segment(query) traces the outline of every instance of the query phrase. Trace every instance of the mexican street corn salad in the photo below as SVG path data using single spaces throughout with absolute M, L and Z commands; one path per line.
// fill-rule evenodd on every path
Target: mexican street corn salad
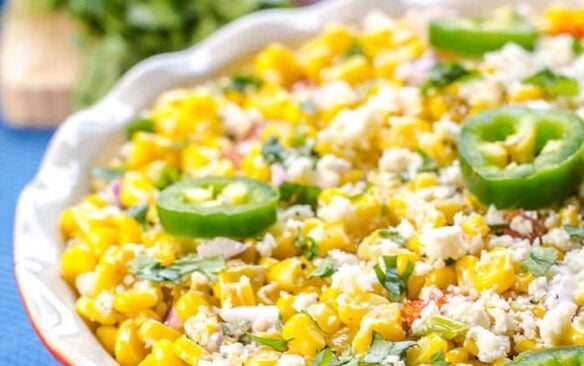
M 106 350 L 123 366 L 184 365 L 218 366 L 449 365 L 584 365 L 584 187 L 581 183 L 584 172 L 584 44 L 584 10 L 555 7 L 538 16 L 527 9 L 502 9 L 480 18 L 466 18 L 447 11 L 416 13 L 395 19 L 373 11 L 360 25 L 330 24 L 319 35 L 295 49 L 274 43 L 259 52 L 239 73 L 192 87 L 166 91 L 127 130 L 127 139 L 116 158 L 92 171 L 92 193 L 62 214 L 61 229 L 67 245 L 62 258 L 62 276 L 78 293 L 76 308 Z

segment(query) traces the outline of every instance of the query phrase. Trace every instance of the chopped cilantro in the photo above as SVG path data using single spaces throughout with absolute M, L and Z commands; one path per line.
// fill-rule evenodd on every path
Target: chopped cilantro
M 312 237 L 303 235 L 299 229 L 298 235 L 294 243 L 295 245 L 303 251 L 303 255 L 309 260 L 313 260 L 320 255 L 320 249 L 317 243 Z
M 160 262 L 153 258 L 143 255 L 136 257 L 128 263 L 128 271 L 139 278 L 159 282 L 167 281 L 177 283 L 186 275 L 196 271 L 206 275 L 210 280 L 214 281 L 217 274 L 226 268 L 225 261 L 222 256 L 206 257 L 200 257 L 195 254 L 190 254 L 177 260 L 169 266 L 162 266 Z
M 448 366 L 449 364 L 446 360 L 444 352 L 441 350 L 432 355 L 430 361 L 430 366 Z
M 270 136 L 266 141 L 262 147 L 262 155 L 265 161 L 269 164 L 274 164 L 283 162 L 285 158 L 285 152 L 279 140 L 274 136 Z
M 246 75 L 236 75 L 231 78 L 230 83 L 228 87 L 229 89 L 234 90 L 238 92 L 243 92 L 249 88 L 259 89 L 263 84 L 262 80 L 252 76 Z
M 316 210 L 318 198 L 322 190 L 318 187 L 313 185 L 293 183 L 289 182 L 283 182 L 279 188 L 281 201 L 287 202 L 291 205 L 301 204 L 304 205 L 311 205 L 312 210 Z
M 138 119 L 128 124 L 126 128 L 126 134 L 128 139 L 131 140 L 134 135 L 139 132 L 154 132 L 154 121 L 150 119 Z
M 120 168 L 119 168 L 96 167 L 92 169 L 91 174 L 93 178 L 105 181 L 110 181 L 122 176 L 124 174 L 125 170 L 126 169 Z
M 357 42 L 353 42 L 349 47 L 345 53 L 343 54 L 343 58 L 350 58 L 356 56 L 361 56 L 365 55 L 364 49 L 362 45 Z
M 370 364 L 378 364 L 383 365 L 386 360 L 389 356 L 397 356 L 401 359 L 403 359 L 406 351 L 410 348 L 417 346 L 417 342 L 411 341 L 394 342 L 386 341 L 379 333 L 375 332 L 373 334 L 373 340 L 366 355 L 363 357 L 362 362 Z
M 396 230 L 392 229 L 381 229 L 380 231 L 379 229 L 379 234 L 382 238 L 391 240 L 393 242 L 401 246 L 405 245 L 407 244 L 407 240 L 399 234 Z
M 146 217 L 149 209 L 149 205 L 145 203 L 141 203 L 131 207 L 127 210 L 127 214 L 133 218 L 137 221 L 143 226 L 146 224 Z
M 554 249 L 541 247 L 542 246 L 534 246 L 528 258 L 524 261 L 522 265 L 522 269 L 529 272 L 535 276 L 538 277 L 545 275 L 549 269 L 557 260 L 557 255 Z
M 564 229 L 569 235 L 572 239 L 579 239 L 584 238 L 584 226 L 577 227 L 575 226 L 570 225 L 566 225 L 565 224 Z
M 439 62 L 434 65 L 430 71 L 430 77 L 421 88 L 422 94 L 427 94 L 430 90 L 443 88 L 455 82 L 467 79 L 477 74 L 478 72 L 467 69 L 459 63 L 453 62 Z
M 401 302 L 401 295 L 407 293 L 407 285 L 409 278 L 413 272 L 414 266 L 414 262 L 409 262 L 401 276 L 397 273 L 397 256 L 382 256 L 385 267 L 385 272 L 378 263 L 374 266 L 374 270 L 379 281 L 388 292 L 389 298 L 392 302 Z
M 319 277 L 324 279 L 330 277 L 337 271 L 336 264 L 331 258 L 324 258 L 315 270 L 309 274 L 309 278 Z

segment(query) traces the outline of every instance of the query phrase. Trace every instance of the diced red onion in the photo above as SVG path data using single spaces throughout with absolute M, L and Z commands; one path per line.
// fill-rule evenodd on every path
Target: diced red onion
M 175 329 L 179 329 L 183 326 L 183 322 L 176 310 L 174 304 L 173 304 L 168 312 L 164 321 L 164 324 L 171 327 Z

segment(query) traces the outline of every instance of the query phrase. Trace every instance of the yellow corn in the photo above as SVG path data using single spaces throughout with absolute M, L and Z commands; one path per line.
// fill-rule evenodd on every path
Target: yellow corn
M 73 282 L 78 275 L 84 273 L 93 271 L 97 263 L 97 258 L 93 251 L 88 246 L 82 245 L 75 245 L 66 249 L 61 260 L 62 275 L 68 282 Z
M 289 348 L 289 352 L 309 357 L 314 357 L 318 351 L 322 349 L 326 345 L 325 340 L 323 335 L 309 315 L 304 313 L 298 313 L 290 318 L 284 325 L 282 332 L 283 339 L 291 339 L 288 343 Z
M 201 307 L 210 308 L 210 305 L 205 298 L 198 294 L 194 292 L 190 291 L 180 296 L 177 301 L 175 305 L 175 309 L 179 316 L 184 321 L 198 313 L 198 312 Z
M 133 366 L 137 365 L 146 357 L 146 352 L 145 347 L 139 336 L 139 327 L 136 321 L 132 319 L 128 319 L 121 324 L 115 342 L 114 353 L 117 361 L 123 366 Z
M 469 356 L 468 352 L 463 348 L 460 347 L 452 349 L 446 353 L 445 357 L 446 361 L 450 363 L 455 364 L 463 363 L 467 361 Z
M 302 77 L 302 70 L 295 55 L 290 50 L 279 44 L 272 44 L 264 49 L 256 58 L 254 62 L 254 70 L 261 78 L 277 84 L 289 85 Z
M 472 214 L 469 218 L 464 221 L 461 226 L 464 233 L 472 237 L 476 236 L 480 236 L 485 237 L 489 232 L 489 228 L 483 216 L 478 214 Z
M 186 365 L 179 356 L 175 353 L 174 347 L 174 343 L 167 339 L 163 339 L 158 341 L 153 345 L 151 353 L 152 359 L 155 363 L 155 365 L 164 366 L 179 366 Z
M 204 349 L 189 339 L 185 336 L 182 336 L 174 341 L 174 351 L 177 356 L 182 360 L 188 364 L 192 366 L 196 366 L 200 358 L 204 353 Z
M 441 351 L 446 354 L 448 350 L 448 342 L 435 333 L 432 333 L 428 335 L 421 338 L 418 342 L 418 347 L 411 348 L 407 352 L 407 364 L 412 366 L 428 363 L 430 363 L 432 356 L 437 353 Z
M 390 302 L 384 297 L 370 293 L 359 293 L 355 294 L 342 294 L 338 296 L 336 304 L 339 317 L 341 321 L 351 329 L 356 330 L 358 329 L 363 318 L 373 307 L 381 305 L 386 305 Z
M 360 327 L 355 336 L 352 343 L 352 350 L 358 354 L 362 354 L 366 352 L 372 342 L 373 332 L 377 332 L 388 340 L 395 341 L 404 340 L 405 334 L 401 322 L 401 313 L 398 304 L 388 304 L 379 306 L 374 308 L 365 315 L 361 321 Z
M 98 305 L 95 300 L 92 299 L 85 296 L 81 296 L 76 302 L 76 311 L 89 321 L 94 321 L 100 324 L 105 325 L 111 325 L 115 324 L 117 320 L 115 312 L 108 308 Z
M 118 329 L 114 326 L 101 326 L 96 329 L 96 335 L 98 339 L 107 352 L 113 355 L 115 350 L 115 343 L 117 336 Z
M 179 331 L 164 324 L 160 322 L 155 320 L 151 319 L 144 321 L 139 330 L 139 334 L 141 338 L 145 343 L 150 344 L 163 339 L 170 340 L 172 341 L 178 338 L 181 334 Z
M 434 270 L 427 276 L 426 281 L 426 285 L 433 285 L 443 290 L 447 288 L 448 286 L 456 284 L 456 273 L 453 266 L 445 266 Z
M 283 291 L 293 292 L 302 287 L 306 280 L 304 270 L 304 263 L 298 258 L 290 258 L 282 261 L 271 268 L 268 273 L 268 280 L 278 285 Z

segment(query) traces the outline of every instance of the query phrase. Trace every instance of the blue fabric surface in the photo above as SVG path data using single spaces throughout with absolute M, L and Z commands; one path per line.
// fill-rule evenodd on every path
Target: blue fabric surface
M 12 257 L 12 236 L 15 204 L 19 193 L 22 188 L 34 175 L 48 141 L 52 135 L 52 131 L 10 129 L 4 123 L 0 122 L 0 268 L 0 322 L 2 329 L 2 334 L 0 338 L 0 365 L 58 365 L 57 361 L 48 353 L 34 332 L 25 313 L 15 286 Z
M 34 332 L 25 313 L 15 286 L 12 257 L 12 236 L 15 204 L 19 193 L 23 186 L 32 178 L 36 171 L 40 160 L 53 131 L 27 130 L 17 130 L 6 127 L 0 115 L 0 290 L 0 322 L 2 329 L 2 333 L 0 337 L 0 365 L 14 366 L 45 365 L 49 366 L 59 364 L 44 347 Z M 4 2 L 0 0 L 0 14 Z

